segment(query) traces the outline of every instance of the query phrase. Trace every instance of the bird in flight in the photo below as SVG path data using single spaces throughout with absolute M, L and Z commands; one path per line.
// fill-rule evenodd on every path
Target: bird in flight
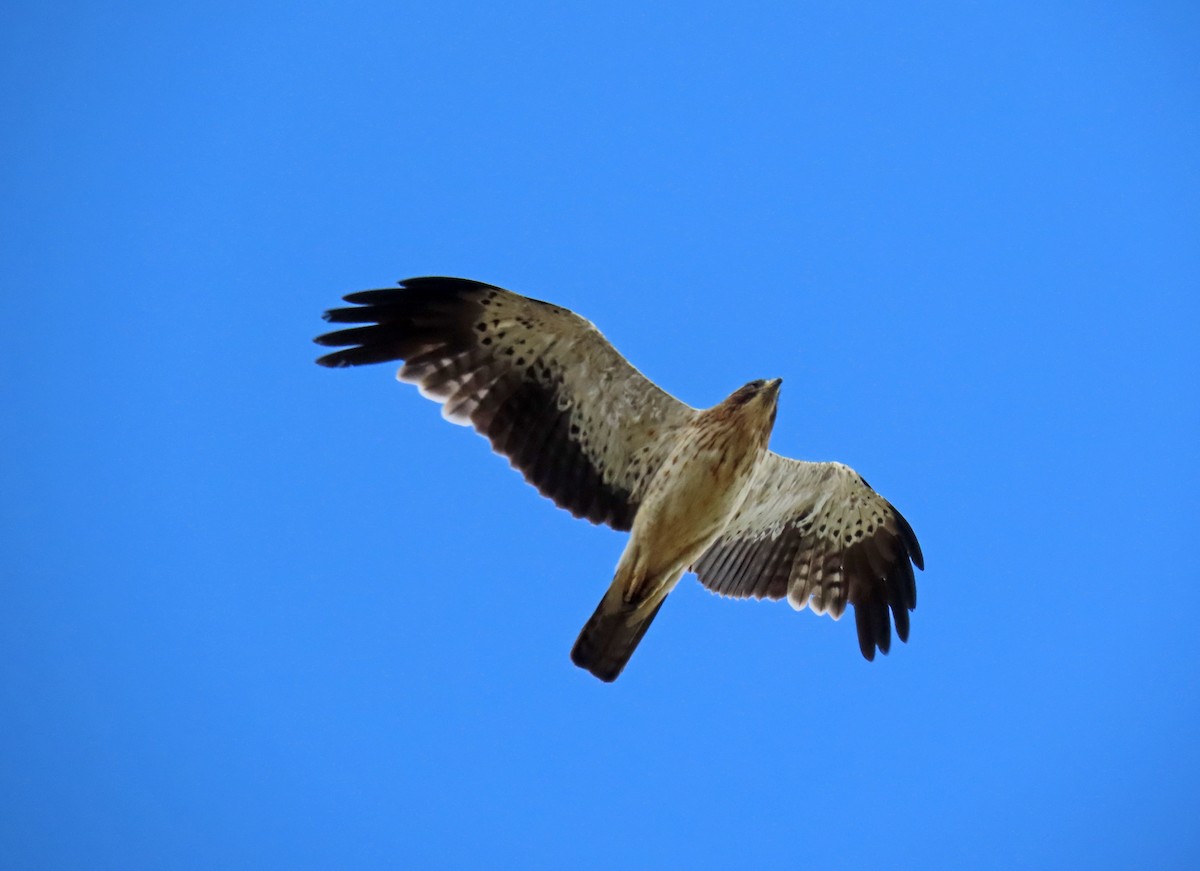
M 403 360 L 397 376 L 440 404 L 446 420 L 475 428 L 542 494 L 575 516 L 631 533 L 608 589 L 570 652 L 573 662 L 607 683 L 618 677 L 672 589 L 689 569 L 710 590 L 731 598 L 786 599 L 792 607 L 841 617 L 848 602 L 853 606 L 860 650 L 867 661 L 889 650 L 893 623 L 900 641 L 907 641 L 916 595 L 913 565 L 923 570 L 923 556 L 911 527 L 896 509 L 845 464 L 791 460 L 768 450 L 782 380 L 749 381 L 711 409 L 695 409 L 674 398 L 635 369 L 589 321 L 562 307 L 462 278 L 426 277 L 401 281 L 398 287 L 352 293 L 343 298 L 350 306 L 325 312 L 327 322 L 352 325 L 316 338 L 317 344 L 340 348 L 316 360 L 331 368 Z

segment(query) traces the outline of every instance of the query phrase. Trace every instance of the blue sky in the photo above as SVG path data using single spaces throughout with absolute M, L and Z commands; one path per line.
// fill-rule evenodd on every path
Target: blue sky
M 8 4 L 0 14 L 1 271 L 5 291 L 0 468 L 0 720 L 0 864 L 12 868 L 514 867 L 819 868 L 1195 867 L 1200 858 L 1194 789 L 1200 770 L 1200 587 L 1196 561 L 1200 238 L 1200 13 L 1193 4 L 896 3 L 751 4 Z M 706 406 L 753 377 L 786 379 L 772 447 L 790 456 L 848 462 L 909 517 L 927 556 L 910 641 L 869 665 L 859 657 L 853 627 L 774 604 L 720 601 L 689 578 L 674 593 L 621 680 L 606 687 L 571 665 L 567 651 L 609 580 L 625 537 L 555 510 L 470 431 L 449 426 L 387 367 L 332 372 L 313 365 L 321 312 L 345 293 L 420 274 L 467 275 L 571 307 L 595 322 L 640 369 L 686 402 Z

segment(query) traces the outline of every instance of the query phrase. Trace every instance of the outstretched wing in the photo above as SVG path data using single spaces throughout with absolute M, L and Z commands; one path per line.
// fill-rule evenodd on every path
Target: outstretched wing
M 886 654 L 890 647 L 892 621 L 901 641 L 908 641 L 909 613 L 917 605 L 913 565 L 923 570 L 923 559 L 917 539 L 907 521 L 853 470 L 839 463 L 807 463 L 768 453 L 756 472 L 743 506 L 722 535 L 692 567 L 702 583 L 713 591 L 727 596 L 777 599 L 786 598 L 797 611 L 805 607 L 840 618 L 848 600 L 854 607 L 860 650 L 869 661 L 878 649 Z
M 417 385 L 423 395 L 443 404 L 443 416 L 455 423 L 473 426 L 543 494 L 576 516 L 628 531 L 650 477 L 669 451 L 673 434 L 697 413 L 652 383 L 625 360 L 590 322 L 563 308 L 466 279 L 429 277 L 404 280 L 399 288 L 363 291 L 343 297 L 356 307 L 328 310 L 325 319 L 338 324 L 365 324 L 320 336 L 314 341 L 325 346 L 349 346 L 319 358 L 318 364 L 335 367 L 403 360 L 397 378 Z

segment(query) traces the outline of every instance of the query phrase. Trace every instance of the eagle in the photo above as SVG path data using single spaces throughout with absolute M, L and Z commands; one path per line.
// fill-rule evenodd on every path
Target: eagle
M 543 495 L 575 516 L 630 534 L 611 583 L 571 651 L 572 662 L 608 683 L 619 676 L 671 591 L 689 570 L 711 591 L 728 597 L 778 600 L 837 619 L 852 604 L 860 650 L 867 661 L 890 650 L 892 631 L 905 642 L 917 596 L 913 568 L 924 569 L 922 552 L 910 524 L 854 470 L 837 462 L 804 462 L 768 450 L 782 379 L 750 381 L 710 409 L 695 409 L 666 392 L 633 367 L 591 322 L 567 309 L 476 281 L 442 276 L 402 280 L 397 287 L 351 293 L 342 299 L 351 306 L 326 311 L 326 322 L 349 325 L 314 339 L 320 345 L 337 348 L 316 361 L 335 368 L 403 360 L 396 377 L 441 404 L 446 420 L 475 428 Z

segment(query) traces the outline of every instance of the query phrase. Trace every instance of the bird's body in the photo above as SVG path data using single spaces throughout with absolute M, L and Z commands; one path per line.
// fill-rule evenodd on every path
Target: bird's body
M 780 381 L 752 381 L 709 410 L 694 410 L 665 393 L 628 364 L 590 323 L 564 309 L 480 283 L 460 279 L 428 278 L 403 281 L 400 289 L 353 293 L 345 299 L 361 306 L 328 311 L 329 321 L 368 324 L 321 336 L 318 343 L 346 347 L 317 361 L 330 367 L 404 359 L 398 376 L 440 403 L 448 420 L 474 426 L 543 493 L 574 514 L 631 532 L 610 587 L 572 649 L 572 661 L 606 681 L 615 680 L 684 571 L 692 569 L 709 588 L 726 595 L 788 599 L 792 606 L 840 616 L 848 600 L 855 605 L 860 647 L 867 658 L 889 647 L 892 618 L 903 641 L 916 596 L 910 559 L 921 567 L 921 552 L 906 521 L 853 471 L 839 464 L 790 461 L 766 449 L 775 418 Z
M 629 540 L 619 562 L 612 584 L 572 650 L 572 661 L 606 680 L 615 680 L 663 602 L 685 572 L 710 546 L 741 506 L 757 465 L 765 455 L 775 413 L 779 381 L 766 385 L 759 381 L 746 386 L 715 407 L 702 412 L 679 432 L 676 444 L 650 482 L 647 496 L 635 516 Z

